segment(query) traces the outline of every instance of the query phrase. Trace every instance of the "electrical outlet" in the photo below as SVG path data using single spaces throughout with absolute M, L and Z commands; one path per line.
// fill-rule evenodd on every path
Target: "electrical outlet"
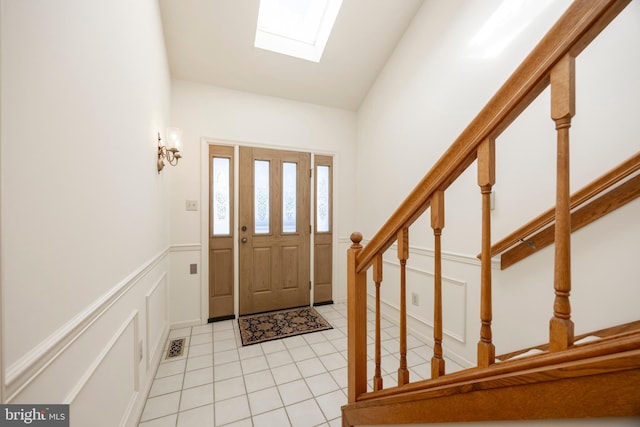
M 190 264 L 190 273 L 191 275 L 196 274 L 197 274 L 197 264 Z
M 412 305 L 417 306 L 419 306 L 419 297 L 417 293 L 413 292 L 411 295 L 411 299 Z

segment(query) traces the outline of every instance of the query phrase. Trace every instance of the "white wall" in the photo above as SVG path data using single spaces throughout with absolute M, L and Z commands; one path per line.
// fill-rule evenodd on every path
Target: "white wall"
M 552 3 L 540 13 L 510 18 L 522 31 L 495 57 L 482 56 L 483 48 L 470 46 L 471 39 L 503 2 L 498 0 L 479 2 L 426 0 L 359 111 L 357 135 L 357 226 L 369 240 L 408 193 L 475 116 L 569 4 L 569 0 Z M 577 59 L 577 114 L 572 125 L 572 190 L 577 190 L 638 151 L 640 93 L 640 4 L 632 2 L 613 25 Z M 573 235 L 573 317 L 578 333 L 637 319 L 637 302 L 640 298 L 638 252 L 640 201 L 636 201 Z M 492 214 L 494 242 L 552 206 L 554 200 L 555 136 L 554 123 L 550 120 L 548 90 L 497 140 L 496 205 Z M 443 236 L 443 249 L 445 353 L 463 365 L 475 364 L 475 350 L 479 337 L 479 264 L 474 256 L 480 252 L 480 192 L 476 182 L 476 165 L 472 165 L 445 194 L 446 221 Z M 494 270 L 494 339 L 498 354 L 546 341 L 553 308 L 553 248 L 548 248 L 507 270 Z M 411 228 L 408 294 L 418 293 L 420 306 L 407 305 L 415 331 L 431 337 L 433 246 L 427 211 L 426 220 L 421 219 Z M 387 315 L 393 320 L 398 306 L 398 263 L 393 249 L 385 257 L 383 296 Z M 508 34 L 497 32 L 497 40 L 508 40 Z M 538 9 L 544 2 L 532 2 Z
M 168 255 L 169 245 L 169 173 L 156 173 L 156 133 L 169 125 L 170 82 L 157 1 L 152 0 L 99 2 L 2 0 L 2 67 L 1 226 L 3 374 L 4 401 L 12 403 L 70 403 L 73 425 L 106 425 L 134 424 L 149 382 L 167 330 Z
M 340 244 L 334 248 L 336 266 L 334 276 L 337 286 L 333 299 L 338 302 L 346 297 L 345 285 L 346 241 L 354 228 L 355 208 L 355 112 L 353 112 L 182 81 L 172 81 L 171 110 L 172 122 L 183 129 L 183 156 L 178 167 L 173 169 L 171 215 L 172 269 L 171 287 L 172 293 L 171 318 L 172 325 L 199 322 L 208 317 L 205 295 L 206 289 L 207 256 L 202 257 L 206 242 L 208 214 L 207 203 L 208 168 L 202 152 L 208 141 L 237 145 L 253 145 L 330 154 L 334 155 L 334 235 Z M 199 212 L 185 210 L 185 200 L 199 200 Z M 199 264 L 199 275 L 188 275 L 190 262 Z

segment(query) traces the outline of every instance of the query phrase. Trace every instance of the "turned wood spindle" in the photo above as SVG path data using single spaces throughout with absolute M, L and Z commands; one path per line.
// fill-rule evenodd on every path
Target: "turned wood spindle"
M 406 263 L 409 256 L 408 242 L 409 236 L 409 230 L 405 227 L 398 232 L 398 257 L 400 264 L 400 365 L 398 371 L 398 386 L 409 383 L 409 373 L 406 356 L 407 350 L 407 337 L 406 320 L 407 316 L 406 309 Z
M 478 163 L 478 184 L 481 188 L 482 200 L 482 225 L 481 278 L 481 323 L 480 340 L 477 347 L 477 361 L 478 367 L 487 367 L 495 362 L 495 346 L 492 341 L 492 332 L 491 328 L 492 314 L 491 253 L 491 199 L 492 187 L 495 183 L 495 138 L 488 138 L 479 145 L 477 153 Z
M 437 191 L 433 196 L 431 200 L 431 226 L 433 230 L 434 238 L 434 353 L 431 362 L 431 378 L 437 378 L 445 374 L 445 361 L 443 357 L 442 339 L 443 335 L 442 308 L 442 282 L 441 259 L 441 236 L 444 225 L 444 191 Z

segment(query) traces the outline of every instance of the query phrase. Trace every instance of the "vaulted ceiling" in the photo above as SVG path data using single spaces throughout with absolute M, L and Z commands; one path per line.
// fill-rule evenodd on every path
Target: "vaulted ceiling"
M 416 13 L 424 0 L 344 0 L 321 61 L 315 63 L 256 48 L 254 42 L 259 0 L 160 0 L 163 27 L 172 78 L 203 83 L 233 89 L 351 110 L 357 110 Z

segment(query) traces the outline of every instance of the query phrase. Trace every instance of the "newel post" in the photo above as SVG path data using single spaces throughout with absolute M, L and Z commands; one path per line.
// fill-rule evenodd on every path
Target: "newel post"
M 491 263 L 491 228 L 490 197 L 495 180 L 495 138 L 488 138 L 479 145 L 477 153 L 478 165 L 478 184 L 481 188 L 482 200 L 482 235 L 481 268 L 481 324 L 480 339 L 477 348 L 478 367 L 487 367 L 495 362 L 495 346 L 492 341 L 492 332 L 491 328 L 492 316 L 492 286 Z
M 563 350 L 573 345 L 574 333 L 574 325 L 571 319 L 571 310 L 569 297 L 571 290 L 571 260 L 570 243 L 571 227 L 570 204 L 570 176 L 569 171 L 570 163 L 569 130 L 572 118 L 575 114 L 575 58 L 567 55 L 558 62 L 551 71 L 550 79 L 551 83 L 551 118 L 555 121 L 557 133 L 557 176 L 556 189 L 554 283 L 555 296 L 554 303 L 554 314 L 550 322 L 550 352 Z
M 348 403 L 355 403 L 358 396 L 366 392 L 367 382 L 367 321 L 366 317 L 367 305 L 366 280 L 366 271 L 357 272 L 357 255 L 362 249 L 362 235 L 355 231 L 351 236 L 352 245 L 347 252 L 347 296 L 348 336 Z

